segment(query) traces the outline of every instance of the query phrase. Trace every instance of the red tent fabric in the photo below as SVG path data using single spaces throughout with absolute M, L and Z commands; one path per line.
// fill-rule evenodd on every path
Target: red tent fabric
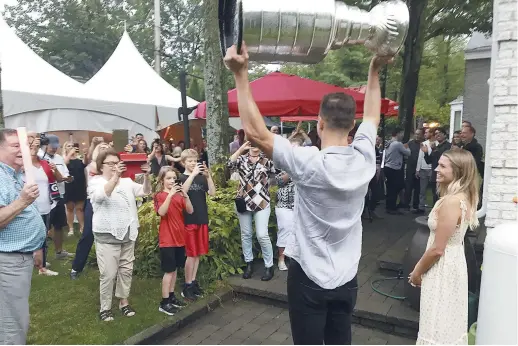
M 285 117 L 289 116 L 297 117 L 297 119 L 302 116 L 316 116 L 319 111 L 321 101 L 324 95 L 337 92 L 343 92 L 352 96 L 356 102 L 356 118 L 361 118 L 363 114 L 364 94 L 357 91 L 304 78 L 298 76 L 285 74 L 280 72 L 273 72 L 250 83 L 252 93 L 260 111 L 263 116 Z M 238 117 L 237 94 L 236 88 L 228 91 L 228 98 L 229 112 L 231 117 Z M 197 106 L 196 118 L 206 119 L 206 102 L 202 102 Z M 382 100 L 382 111 L 387 111 L 389 102 L 387 99 Z
M 388 108 L 386 112 L 385 111 L 385 116 L 397 116 L 398 114 L 398 110 L 399 106 L 398 102 L 386 98 L 385 100 L 388 100 Z M 365 85 L 361 86 L 348 88 L 362 93 L 365 93 L 366 87 Z

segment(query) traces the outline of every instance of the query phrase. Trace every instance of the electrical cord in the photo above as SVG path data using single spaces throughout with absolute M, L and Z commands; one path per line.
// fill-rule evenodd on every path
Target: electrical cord
M 374 285 L 379 282 L 390 280 L 399 280 L 403 279 L 403 274 L 401 270 L 396 277 L 392 277 L 382 278 L 371 281 L 371 289 L 377 293 L 390 298 L 398 300 L 404 300 L 407 298 L 403 296 L 397 296 L 393 295 L 383 292 L 376 287 Z

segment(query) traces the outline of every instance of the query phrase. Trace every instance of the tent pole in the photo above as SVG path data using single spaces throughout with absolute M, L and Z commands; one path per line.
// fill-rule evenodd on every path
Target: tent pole
M 189 110 L 187 108 L 187 101 L 186 78 L 186 71 L 182 69 L 179 73 L 180 88 L 182 105 L 182 110 L 184 130 L 184 143 L 186 149 L 190 148 L 190 134 L 188 114 Z

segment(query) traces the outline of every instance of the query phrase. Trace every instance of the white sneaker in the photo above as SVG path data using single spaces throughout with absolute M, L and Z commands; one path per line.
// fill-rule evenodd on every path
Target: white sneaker
M 56 253 L 56 259 L 64 259 L 69 257 L 73 257 L 74 255 L 74 253 L 70 253 L 64 250 L 63 249 L 60 253 Z
M 68 236 L 73 236 L 74 234 L 74 230 L 72 229 L 70 229 L 68 233 Z
M 49 268 L 51 265 L 51 263 L 47 262 L 46 263 L 46 268 Z
M 56 276 L 60 273 L 44 268 L 39 270 L 39 275 L 52 276 Z
M 285 263 L 284 261 L 279 261 L 278 264 L 278 269 L 281 271 L 287 271 L 288 269 L 288 268 Z

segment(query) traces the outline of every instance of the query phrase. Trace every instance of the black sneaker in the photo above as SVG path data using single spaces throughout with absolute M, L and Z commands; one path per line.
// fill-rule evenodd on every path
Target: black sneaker
M 204 292 L 200 287 L 197 281 L 194 281 L 192 282 L 193 286 L 193 291 L 196 296 L 201 297 L 204 295 Z
M 170 316 L 173 316 L 177 311 L 178 313 L 178 309 L 169 302 L 164 304 L 162 302 L 159 306 L 159 312 L 162 312 Z
M 169 303 L 175 307 L 178 308 L 182 308 L 186 306 L 187 304 L 185 302 L 178 300 L 174 294 L 169 297 Z
M 192 284 L 190 285 L 185 285 L 183 290 L 181 294 L 183 298 L 190 301 L 194 301 L 198 298 L 197 297 L 194 292 L 194 288 Z

